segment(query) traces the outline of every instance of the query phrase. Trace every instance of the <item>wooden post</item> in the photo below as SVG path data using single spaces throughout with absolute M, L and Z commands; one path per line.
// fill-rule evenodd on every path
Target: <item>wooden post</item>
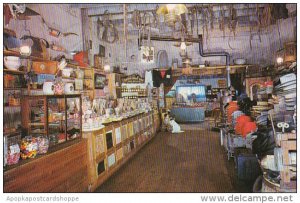
M 86 8 L 81 8 L 81 15 L 82 31 L 83 48 L 83 51 L 88 51 L 90 47 L 89 46 L 89 42 L 90 38 L 89 33 L 89 24 L 88 9 Z

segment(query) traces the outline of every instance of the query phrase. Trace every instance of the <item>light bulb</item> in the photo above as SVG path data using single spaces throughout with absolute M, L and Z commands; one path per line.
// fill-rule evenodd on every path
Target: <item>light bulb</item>
M 31 39 L 27 39 L 25 40 L 21 40 L 21 45 L 19 49 L 19 51 L 22 56 L 30 56 L 31 54 L 31 48 L 33 45 L 33 41 Z
M 278 57 L 277 60 L 277 64 L 279 64 L 283 63 L 283 58 L 282 57 Z
M 108 64 L 104 65 L 104 70 L 105 72 L 109 72 L 110 70 L 110 66 L 111 65 Z
M 174 10 L 174 9 L 176 6 L 176 4 L 167 4 L 167 8 L 169 12 L 173 10 Z
M 185 42 L 181 42 L 180 49 L 185 50 L 186 49 L 186 45 Z

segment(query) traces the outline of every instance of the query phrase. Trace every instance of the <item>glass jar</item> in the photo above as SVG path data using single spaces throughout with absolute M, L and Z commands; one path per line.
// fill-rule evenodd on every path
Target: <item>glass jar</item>
M 58 144 L 58 138 L 57 134 L 51 134 L 49 137 L 49 144 L 52 146 Z
M 7 141 L 7 145 L 6 143 L 7 148 L 6 148 L 7 150 L 5 158 L 6 160 L 6 164 L 9 165 L 17 164 L 19 162 L 20 154 L 20 148 L 18 142 L 19 141 L 15 138 L 11 138 L 10 140 L 6 139 Z
M 45 136 L 39 136 L 38 138 L 37 136 L 38 150 L 38 154 L 46 154 L 48 150 L 49 146 L 49 141 L 47 137 Z
M 21 150 L 21 157 L 22 159 L 33 158 L 37 155 L 38 147 L 37 139 L 34 137 L 30 136 L 26 136 L 26 137 L 22 139 L 20 148 Z

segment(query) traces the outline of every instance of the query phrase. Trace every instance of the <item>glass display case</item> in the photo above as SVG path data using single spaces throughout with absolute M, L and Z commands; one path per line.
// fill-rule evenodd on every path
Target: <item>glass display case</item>
M 73 94 L 71 95 L 39 95 L 25 96 L 21 101 L 23 109 L 22 114 L 22 125 L 27 131 L 28 135 L 35 136 L 43 135 L 48 137 L 50 142 L 50 146 L 56 145 L 76 138 L 81 137 L 82 131 L 82 121 L 81 117 L 82 113 L 81 106 L 81 94 Z

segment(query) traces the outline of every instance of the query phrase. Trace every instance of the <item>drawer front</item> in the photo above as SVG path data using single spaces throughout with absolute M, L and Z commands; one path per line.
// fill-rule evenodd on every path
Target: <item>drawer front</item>
M 35 73 L 40 74 L 56 74 L 57 70 L 57 65 L 58 63 L 54 61 L 52 63 L 52 61 L 50 62 L 33 62 L 32 65 L 32 69 Z

